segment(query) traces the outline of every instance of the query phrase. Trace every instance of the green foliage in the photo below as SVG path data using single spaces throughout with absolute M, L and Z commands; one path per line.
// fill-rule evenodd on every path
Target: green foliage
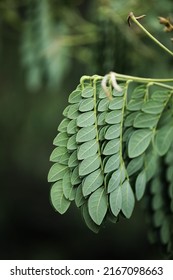
M 117 222 L 119 216 L 123 216 L 129 220 L 135 207 L 135 200 L 141 200 L 143 196 L 147 197 L 148 190 L 147 186 L 151 186 L 151 205 L 156 225 L 160 232 L 160 237 L 163 243 L 170 247 L 172 232 L 170 221 L 173 210 L 172 194 L 173 190 L 173 169 L 172 153 L 173 125 L 173 92 L 172 87 L 159 83 L 150 83 L 141 79 L 142 86 L 133 81 L 133 77 L 124 81 L 123 76 L 119 78 L 122 92 L 118 91 L 110 75 L 106 83 L 107 89 L 111 98 L 108 98 L 103 85 L 103 77 L 95 75 L 90 77 L 86 76 L 82 77 L 78 86 L 69 96 L 69 104 L 63 112 L 64 118 L 58 127 L 58 133 L 53 142 L 56 147 L 49 158 L 54 163 L 48 174 L 48 181 L 54 183 L 51 190 L 51 198 L 54 208 L 60 213 L 64 213 L 69 207 L 70 203 L 74 200 L 77 207 L 81 209 L 84 220 L 89 228 L 97 233 L 101 225 L 108 221 Z M 169 190 L 166 198 L 170 203 L 164 202 L 163 191 L 163 186 L 158 176 L 159 172 L 160 156 L 165 157 L 166 175 Z

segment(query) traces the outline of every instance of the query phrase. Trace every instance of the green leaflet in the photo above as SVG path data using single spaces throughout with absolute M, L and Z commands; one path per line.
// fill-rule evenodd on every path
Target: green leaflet
M 50 156 L 50 161 L 54 162 L 58 162 L 63 164 L 67 164 L 68 162 L 69 155 L 67 151 L 67 149 L 68 148 L 64 147 L 59 146 L 61 147 L 56 147 L 52 152 Z
M 73 186 L 76 185 L 80 184 L 82 180 L 79 175 L 79 166 L 76 166 L 72 171 L 71 179 L 71 183 Z
M 118 188 L 121 182 L 122 178 L 122 173 L 121 169 L 119 169 L 114 172 L 113 173 L 109 181 L 108 186 L 107 192 L 109 193 L 113 191 L 117 188 Z
M 89 98 L 85 99 L 82 99 L 79 104 L 79 111 L 84 112 L 86 112 L 92 110 L 94 107 L 94 102 L 93 98 Z
M 68 169 L 68 166 L 60 164 L 61 163 L 55 163 L 50 169 L 48 175 L 48 182 L 54 182 L 63 178 L 64 175 Z
M 77 104 L 73 104 L 72 106 L 71 104 L 67 113 L 67 117 L 70 119 L 76 119 L 79 115 L 78 109 L 79 105 Z
M 96 136 L 96 130 L 94 125 L 87 127 L 85 127 L 81 128 L 77 133 L 76 138 L 76 142 L 79 143 L 88 141 L 94 139 Z
M 162 102 L 157 101 L 153 100 L 147 100 L 149 101 L 145 101 L 147 102 L 143 104 L 142 109 L 143 112 L 151 114 L 157 114 L 161 113 L 164 108 L 165 104 Z
M 81 99 L 81 90 L 77 89 L 73 91 L 69 96 L 68 102 L 71 103 L 79 103 Z
M 104 173 L 107 173 L 115 170 L 118 169 L 118 168 L 120 164 L 120 155 L 118 154 L 114 154 L 116 155 L 113 155 L 109 157 L 107 157 L 107 161 L 106 161 L 104 169 Z
M 62 120 L 58 127 L 58 131 L 62 132 L 66 132 L 67 130 L 67 126 L 69 122 L 69 120 L 65 118 L 65 119 Z
M 51 200 L 53 205 L 56 210 L 57 211 L 61 214 L 65 213 L 69 207 L 70 205 L 70 201 L 66 199 L 63 193 L 62 180 L 60 180 L 53 184 L 53 186 L 51 188 L 50 197 L 51 195 Z
M 82 211 L 83 217 L 85 221 L 85 222 L 89 229 L 96 233 L 100 232 L 99 231 L 99 226 L 95 223 L 94 222 L 91 217 L 88 210 L 88 206 L 86 202 L 82 207 Z
M 68 138 L 67 145 L 67 149 L 70 151 L 76 150 L 77 148 L 76 138 L 76 134 L 73 135 Z
M 112 110 L 122 109 L 123 107 L 124 101 L 122 97 L 117 97 L 112 100 L 111 101 L 109 104 L 109 109 Z
M 75 202 L 77 207 L 81 207 L 86 201 L 86 200 L 83 195 L 82 190 L 82 185 L 78 185 L 80 186 L 77 188 L 75 199 Z
M 142 171 L 142 173 L 141 171 L 137 177 L 135 185 L 135 191 L 137 200 L 140 200 L 143 196 L 145 191 L 146 185 L 146 179 L 147 181 L 145 170 Z
M 76 192 L 76 189 L 72 186 L 71 181 L 71 176 L 72 174 L 70 170 L 68 170 L 64 175 L 62 181 L 63 191 L 63 195 L 64 193 L 65 198 L 71 201 L 74 200 Z
M 127 166 L 127 170 L 128 176 L 130 176 L 134 174 L 139 170 L 142 168 L 144 162 L 144 158 L 143 155 L 141 155 L 131 160 Z
M 96 170 L 90 174 L 85 178 L 83 179 L 82 186 L 82 191 L 84 196 L 86 196 L 93 192 L 103 184 L 104 177 L 103 176 L 101 169 L 98 169 Z
M 156 134 L 155 140 L 155 144 L 157 151 L 160 156 L 162 156 L 167 153 L 173 141 L 173 125 L 172 123 L 172 127 L 170 123 L 167 124 L 169 125 L 166 125 L 160 128 Z
M 77 126 L 82 127 L 87 127 L 93 125 L 95 121 L 95 116 L 93 111 L 88 111 L 90 112 L 81 113 L 77 118 Z
M 77 151 L 75 150 L 71 153 L 73 154 L 70 154 L 68 161 L 68 165 L 71 169 L 72 168 L 76 167 L 79 163 L 77 156 Z
M 115 190 L 110 193 L 110 198 L 109 196 L 110 202 L 110 206 L 111 210 L 115 217 L 117 217 L 122 207 L 122 193 L 121 186 L 119 186 L 119 187 L 115 189 Z
M 62 132 L 58 134 L 55 138 L 53 142 L 54 145 L 57 146 L 66 147 L 67 145 L 68 140 L 69 138 L 67 133 L 66 132 Z
M 128 145 L 128 154 L 130 158 L 133 158 L 138 156 L 142 154 L 148 147 L 150 143 L 152 136 L 152 131 L 148 129 L 139 129 L 135 131 L 134 131 L 131 136 Z
M 74 119 L 70 121 L 67 126 L 67 133 L 70 134 L 75 134 L 77 132 L 77 128 L 76 119 Z
M 142 108 L 143 102 L 143 100 L 139 99 L 134 99 L 130 100 L 127 106 L 127 109 L 130 111 L 138 111 Z
M 78 149 L 77 156 L 79 160 L 81 160 L 92 156 L 96 154 L 98 150 L 99 146 L 98 145 L 98 141 L 97 143 L 96 139 L 94 139 L 89 141 L 88 141 L 80 145 Z
M 81 161 L 81 163 L 79 165 L 79 176 L 84 176 L 91 173 L 92 172 L 99 168 L 101 163 L 100 157 L 96 154 L 92 156 Z
M 134 195 L 131 187 L 127 179 L 122 185 L 121 187 L 122 195 L 122 205 L 121 209 L 126 218 L 130 218 L 134 208 L 135 202 Z
M 140 113 L 135 117 L 133 125 L 136 128 L 151 128 L 155 127 L 159 119 L 159 116 L 161 115 L 157 115 L 142 113 Z
M 102 155 L 111 155 L 118 152 L 120 148 L 120 140 L 118 137 L 117 139 L 113 139 L 108 141 L 107 142 L 104 148 L 102 153 L 104 154 Z
M 89 86 L 86 86 L 82 91 L 82 95 L 81 93 L 82 97 L 87 98 L 91 97 L 95 94 L 94 93 L 93 87 L 88 85 Z
M 88 200 L 88 206 L 89 214 L 93 221 L 98 225 L 100 225 L 102 222 L 106 214 L 108 206 L 108 200 L 106 192 L 104 187 L 101 187 L 99 188 L 91 194 Z
M 163 90 L 161 91 L 159 90 L 158 90 L 152 93 L 152 99 L 156 101 L 163 102 L 167 100 L 170 96 L 170 91 L 166 90 L 167 91 Z
M 139 85 L 141 86 L 137 86 L 133 91 L 131 95 L 131 98 L 134 99 L 143 99 L 146 92 L 146 87 L 143 85 Z
M 105 118 L 105 122 L 109 124 L 115 124 L 120 123 L 120 122 L 122 118 L 122 111 L 120 110 L 115 110 L 117 111 L 112 111 L 107 113 Z
M 116 138 L 118 138 L 120 136 L 121 130 L 121 126 L 120 124 L 117 124 L 109 126 L 105 133 L 104 137 L 106 138 L 104 139 L 110 140 Z
M 98 105 L 98 109 L 97 107 L 98 112 L 103 112 L 107 111 L 109 103 L 110 102 L 108 98 L 105 98 L 101 100 L 100 101 Z

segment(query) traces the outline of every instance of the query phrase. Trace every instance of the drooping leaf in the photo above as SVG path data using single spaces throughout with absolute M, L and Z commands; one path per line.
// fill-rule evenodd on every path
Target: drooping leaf
M 99 146 L 98 145 L 98 141 L 97 143 L 96 139 L 94 139 L 89 141 L 88 141 L 80 145 L 78 150 L 77 155 L 78 159 L 81 160 L 92 156 L 96 154 L 98 150 Z
M 133 158 L 138 156 L 142 154 L 148 147 L 150 143 L 152 136 L 152 131 L 148 129 L 139 129 L 135 131 L 134 131 L 131 136 L 128 145 L 128 154 L 130 158 Z
M 79 130 L 77 133 L 76 138 L 76 142 L 80 142 L 79 143 L 88 141 L 94 139 L 96 136 L 96 130 L 94 125 L 88 127 L 84 127 L 80 129 Z
M 136 128 L 151 128 L 155 127 L 159 119 L 159 115 L 155 114 L 157 115 L 142 113 L 140 113 L 135 117 L 133 125 Z
M 167 124 L 169 125 L 165 125 L 165 126 L 160 128 L 157 133 L 155 139 L 155 143 L 157 151 L 160 156 L 162 156 L 167 153 L 173 141 L 173 122 L 171 127 L 171 123 Z
M 71 169 L 72 168 L 76 167 L 79 163 L 77 156 L 77 150 L 74 150 L 70 155 L 68 161 L 68 165 Z
M 122 173 L 121 175 L 121 169 L 119 169 L 114 172 L 113 173 L 109 181 L 108 186 L 107 192 L 109 193 L 115 190 L 120 185 Z
M 130 218 L 132 214 L 134 208 L 135 202 L 134 195 L 131 187 L 127 179 L 122 185 L 121 187 L 122 195 L 122 207 L 121 209 L 126 218 Z
M 73 119 L 68 123 L 67 128 L 67 133 L 70 134 L 75 134 L 77 132 L 77 128 L 76 119 Z
M 82 97 L 87 98 L 92 97 L 94 94 L 94 90 L 92 86 L 89 85 L 87 86 L 82 90 L 82 95 L 81 93 Z
M 70 105 L 67 115 L 68 118 L 71 119 L 75 119 L 79 116 L 78 107 L 79 107 L 78 103 L 76 104 L 77 103 Z
M 128 110 L 131 111 L 138 111 L 142 108 L 143 102 L 143 100 L 139 99 L 131 99 L 128 104 L 127 107 Z
M 105 146 L 102 153 L 104 154 L 102 155 L 110 155 L 114 154 L 118 152 L 120 148 L 120 140 L 119 138 L 115 138 L 117 139 L 113 139 L 108 141 L 107 142 Z
M 110 202 L 110 206 L 111 210 L 114 215 L 115 216 L 117 217 L 121 209 L 122 205 L 122 195 L 121 186 L 119 186 L 119 187 L 115 189 L 115 190 L 110 193 L 110 198 L 109 196 Z
M 76 138 L 76 134 L 74 134 L 68 138 L 67 145 L 67 149 L 70 151 L 76 150 L 77 148 Z
M 96 233 L 100 232 L 99 231 L 99 227 L 93 220 L 90 215 L 88 210 L 88 206 L 86 202 L 82 207 L 82 211 L 83 217 L 85 221 L 85 222 L 89 229 Z
M 101 170 L 102 169 L 98 169 L 96 170 L 90 174 L 85 178 L 84 179 L 82 185 L 82 191 L 84 196 L 86 196 L 93 192 L 103 184 L 103 180 L 104 180 L 103 174 Z
M 54 182 L 63 178 L 64 175 L 68 169 L 68 166 L 60 164 L 61 163 L 57 163 L 53 164 L 49 171 L 48 176 L 48 182 Z
M 121 130 L 121 125 L 119 124 L 114 124 L 116 125 L 112 125 L 108 127 L 105 133 L 105 139 L 110 140 L 116 138 L 118 138 L 120 136 Z
M 80 114 L 77 118 L 77 126 L 82 127 L 87 127 L 93 125 L 95 121 L 95 115 L 93 111 L 88 111 L 90 112 L 85 112 Z
M 62 120 L 58 127 L 58 131 L 62 132 L 66 132 L 67 130 L 67 126 L 69 122 L 70 121 L 66 118 Z
M 119 154 L 115 154 L 109 157 L 108 158 L 105 164 L 104 171 L 104 173 L 107 173 L 115 170 L 118 169 L 118 168 L 120 164 L 120 156 Z
M 79 102 L 81 99 L 81 90 L 77 89 L 73 91 L 69 96 L 68 102 L 71 103 L 79 103 Z
M 51 188 L 50 194 L 52 203 L 54 207 L 60 214 L 64 214 L 66 212 L 70 205 L 70 201 L 66 199 L 63 193 L 62 180 L 60 180 L 53 184 L 53 186 Z
M 55 138 L 53 142 L 54 145 L 57 146 L 66 147 L 67 145 L 67 144 L 69 137 L 67 133 L 66 132 L 62 132 L 58 134 Z
M 101 163 L 100 157 L 96 154 L 92 156 L 81 161 L 81 163 L 79 165 L 79 176 L 84 176 L 91 173 L 92 172 L 99 168 Z
M 71 201 L 74 200 L 76 192 L 76 190 L 72 185 L 71 180 L 71 176 L 72 174 L 70 170 L 68 170 L 64 175 L 62 181 L 63 191 L 63 195 L 64 193 L 65 198 Z
M 82 190 L 82 183 L 77 189 L 75 197 L 75 201 L 76 205 L 78 208 L 82 206 L 86 201 L 86 200 L 83 195 Z
M 144 162 L 144 158 L 143 155 L 141 155 L 131 160 L 127 166 L 127 170 L 128 176 L 130 176 L 134 174 L 139 170 L 142 168 Z
M 67 164 L 69 156 L 68 151 L 67 153 L 67 149 L 68 148 L 64 147 L 59 146 L 61 147 L 56 147 L 52 152 L 50 156 L 50 161 L 54 162 L 58 162 L 63 164 Z M 61 161 L 64 159 L 64 155 L 65 155 L 65 159 L 66 159 L 64 163 Z
M 152 100 L 148 100 L 147 102 L 142 105 L 142 111 L 146 113 L 152 114 L 156 114 L 156 115 L 160 113 L 161 113 L 164 108 L 164 103 L 159 101 Z
M 108 98 L 103 98 L 105 99 L 102 99 L 99 101 L 98 108 L 97 107 L 98 112 L 103 112 L 107 111 L 109 103 L 110 102 Z
M 104 187 L 100 187 L 90 195 L 88 202 L 88 207 L 89 213 L 93 221 L 98 225 L 100 225 L 102 222 L 106 214 L 108 206 L 108 200 L 106 192 Z
M 71 181 L 72 186 L 73 185 L 77 185 L 81 183 L 82 181 L 82 180 L 79 175 L 79 166 L 77 166 L 72 170 Z
M 109 108 L 111 110 L 115 110 L 124 108 L 123 107 L 124 101 L 122 97 L 118 97 L 114 98 L 114 99 L 110 101 Z
M 137 200 L 140 200 L 143 196 L 145 191 L 146 185 L 146 178 L 147 180 L 145 170 L 142 171 L 142 173 L 141 171 L 137 177 L 135 185 L 135 191 Z
M 116 110 L 114 111 L 108 112 L 106 115 L 105 119 L 106 123 L 111 124 L 116 124 L 121 122 L 122 116 L 122 111 L 120 110 Z
M 86 99 L 82 99 L 79 104 L 79 111 L 84 112 L 86 112 L 92 110 L 94 107 L 94 99 L 92 98 L 88 98 Z

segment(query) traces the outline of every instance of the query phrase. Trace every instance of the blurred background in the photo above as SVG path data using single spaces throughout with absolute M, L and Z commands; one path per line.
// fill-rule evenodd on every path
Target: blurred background
M 118 224 L 108 224 L 97 234 L 92 233 L 83 222 L 80 212 L 75 206 L 70 208 L 66 214 L 62 216 L 54 211 L 51 205 L 49 196 L 50 186 L 47 182 L 47 175 L 50 167 L 49 156 L 53 149 L 52 142 L 57 133 L 57 128 L 62 118 L 62 112 L 67 104 L 68 96 L 77 85 L 81 76 L 85 74 L 90 75 L 96 74 L 103 75 L 111 71 L 115 71 L 119 73 L 149 77 L 172 77 L 173 73 L 172 64 L 172 58 L 162 51 L 133 24 L 130 29 L 127 23 L 127 15 L 132 11 L 137 15 L 146 14 L 142 21 L 145 27 L 169 48 L 173 49 L 171 34 L 163 32 L 163 26 L 159 25 L 158 16 L 173 18 L 173 6 L 171 0 L 160 1 L 154 0 L 141 1 L 137 0 L 94 0 L 0 0 L 0 129 L 1 133 L 0 144 L 0 255 L 0 259 L 159 259 L 163 258 L 159 249 L 148 242 L 145 215 L 138 202 L 132 217 L 129 221 L 122 218 Z

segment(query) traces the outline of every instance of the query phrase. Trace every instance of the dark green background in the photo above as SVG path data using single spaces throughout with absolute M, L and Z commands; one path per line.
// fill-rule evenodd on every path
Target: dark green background
M 120 219 L 119 224 L 108 224 L 97 234 L 92 233 L 86 226 L 83 221 L 79 210 L 74 206 L 63 216 L 55 212 L 51 205 L 49 196 L 50 186 L 47 182 L 47 174 L 50 167 L 49 156 L 53 149 L 52 142 L 57 133 L 56 129 L 62 118 L 62 112 L 67 104 L 68 96 L 77 85 L 81 76 L 85 74 L 106 74 L 112 70 L 123 73 L 149 77 L 171 77 L 173 73 L 172 68 L 172 59 L 142 33 L 136 26 L 128 27 L 126 20 L 128 13 L 133 10 L 136 15 L 144 14 L 148 15 L 142 22 L 153 34 L 169 47 L 173 48 L 170 39 L 172 34 L 165 34 L 156 17 L 161 16 L 171 16 L 173 12 L 172 1 L 131 1 L 116 0 L 106 1 L 62 1 L 49 1 L 50 7 L 46 14 L 52 18 L 52 27 L 57 41 L 59 36 L 70 35 L 72 39 L 77 35 L 89 35 L 89 44 L 82 36 L 76 41 L 63 45 L 58 52 L 45 58 L 40 57 L 40 50 L 44 47 L 38 42 L 43 30 L 37 30 L 38 1 L 27 0 L 19 1 L 15 0 L 11 1 L 0 1 L 0 136 L 0 179 L 0 259 L 159 259 L 163 258 L 161 251 L 157 247 L 149 243 L 147 237 L 147 226 L 145 220 L 145 213 L 141 210 L 140 203 L 136 204 L 135 210 L 130 220 Z M 34 22 L 32 43 L 36 45 L 36 49 L 30 49 L 38 59 L 38 69 L 43 72 L 38 80 L 35 74 L 34 61 L 30 66 L 21 62 L 30 54 L 20 51 L 26 39 L 26 23 L 31 26 Z M 51 73 L 49 66 L 55 59 L 54 54 L 58 58 L 57 67 Z M 51 42 L 47 42 L 46 36 L 43 40 L 51 47 Z M 67 50 L 64 57 L 60 51 Z M 41 5 L 45 5 L 45 0 L 40 0 Z

